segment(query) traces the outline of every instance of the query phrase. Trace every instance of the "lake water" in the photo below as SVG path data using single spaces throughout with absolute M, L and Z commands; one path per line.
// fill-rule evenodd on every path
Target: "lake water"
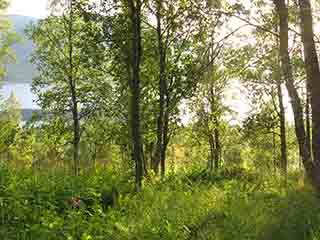
M 10 96 L 11 92 L 14 92 L 18 99 L 23 109 L 34 109 L 39 108 L 35 102 L 36 97 L 35 96 L 31 91 L 31 84 L 25 83 L 14 84 L 10 84 L 6 83 L 1 87 L 0 92 L 1 96 L 1 100 L 6 99 Z

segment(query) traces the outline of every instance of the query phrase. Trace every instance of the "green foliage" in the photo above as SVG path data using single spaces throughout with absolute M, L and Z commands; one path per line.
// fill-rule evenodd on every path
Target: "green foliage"
M 72 16 L 72 28 L 69 32 L 70 23 L 70 16 L 64 15 L 59 17 L 55 16 L 51 16 L 29 27 L 28 32 L 36 46 L 32 60 L 38 69 L 38 76 L 33 80 L 32 89 L 38 97 L 38 103 L 44 110 L 56 115 L 60 115 L 70 111 L 71 88 L 70 83 L 76 86 L 76 95 L 83 117 L 88 117 L 95 109 L 99 108 L 100 96 L 97 94 L 103 89 L 107 95 L 109 87 L 108 79 L 103 69 L 105 68 L 107 63 L 104 58 L 105 47 L 102 43 L 93 45 L 91 41 L 100 41 L 102 24 L 97 22 L 87 22 L 81 14 L 77 12 Z
M 12 173 L 5 168 L 1 168 L 0 190 L 1 192 L 0 202 L 1 208 L 0 212 L 1 218 L 0 237 L 7 239 L 20 239 L 24 237 L 27 239 L 64 239 L 80 235 L 84 236 L 86 232 L 94 229 L 96 230 L 101 227 L 106 218 L 106 213 L 102 211 L 102 206 L 98 204 L 98 199 L 103 192 L 110 190 L 112 186 L 122 186 L 118 188 L 123 192 L 127 191 L 126 184 L 120 184 L 118 180 L 111 177 L 110 173 L 101 172 L 94 177 L 88 178 L 85 176 L 76 178 L 68 176 L 58 172 L 48 175 L 43 175 L 35 174 L 31 171 L 19 172 Z M 61 212 L 67 204 L 67 200 L 74 196 L 86 198 L 92 198 L 97 199 L 96 209 L 93 212 L 93 217 L 88 216 L 87 212 L 83 211 L 77 211 L 67 208 L 65 212 Z M 89 222 L 91 227 L 85 227 Z
M 22 117 L 21 114 L 21 106 L 13 91 L 9 98 L 2 103 L 0 117 L 0 130 L 1 134 L 0 143 L 0 147 L 1 161 L 4 163 L 12 158 L 12 154 L 11 149 L 14 144 L 16 138 L 20 131 L 20 127 L 19 125 Z
M 11 49 L 11 45 L 17 41 L 18 39 L 17 34 L 12 31 L 11 30 L 11 25 L 9 21 L 4 16 L 4 12 L 8 6 L 9 1 L 5 0 L 0 0 L 0 80 L 2 81 L 6 75 L 7 74 L 5 65 L 12 62 L 14 62 L 15 58 L 14 54 Z
M 284 187 L 277 178 L 262 178 L 254 172 L 236 168 L 222 170 L 218 173 L 211 173 L 194 169 L 187 173 L 181 172 L 177 175 L 169 175 L 166 180 L 149 179 L 144 181 L 144 190 L 137 194 L 130 191 L 131 183 L 127 181 L 127 177 L 119 177 L 113 172 L 98 171 L 96 175 L 88 176 L 71 177 L 61 172 L 53 172 L 49 174 L 41 174 L 30 171 L 14 172 L 2 167 L 0 171 L 0 215 L 1 219 L 0 234 L 2 239 L 115 239 L 224 239 L 314 239 L 319 231 L 320 215 L 320 209 L 317 203 L 317 199 L 313 192 L 307 188 L 298 189 L 295 174 L 289 178 L 288 186 Z M 119 207 L 104 209 L 99 201 L 102 194 L 111 191 L 113 185 L 120 191 Z M 72 209 L 68 203 L 72 197 L 79 197 L 92 200 L 92 204 L 79 209 Z

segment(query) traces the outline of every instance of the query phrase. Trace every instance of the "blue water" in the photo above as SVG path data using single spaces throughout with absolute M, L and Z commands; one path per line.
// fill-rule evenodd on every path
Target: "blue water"
M 27 83 L 20 83 L 18 84 L 5 84 L 1 86 L 0 90 L 1 100 L 7 99 L 10 95 L 12 91 L 14 92 L 20 103 L 23 109 L 35 109 L 39 108 L 35 102 L 36 98 L 34 94 L 31 91 L 31 85 Z

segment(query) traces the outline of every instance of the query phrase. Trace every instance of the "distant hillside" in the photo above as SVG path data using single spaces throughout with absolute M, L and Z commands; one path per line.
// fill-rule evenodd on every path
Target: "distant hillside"
M 38 20 L 35 18 L 26 16 L 16 15 L 9 15 L 8 18 L 12 22 L 14 29 L 22 38 L 22 43 L 12 45 L 15 52 L 17 60 L 16 63 L 11 64 L 7 66 L 8 74 L 5 80 L 8 84 L 19 83 L 31 83 L 32 79 L 35 75 L 36 71 L 34 66 L 30 62 L 30 56 L 34 48 L 34 45 L 31 40 L 28 39 L 24 31 L 27 25 L 32 22 L 36 22 Z
M 26 121 L 24 122 L 31 120 L 31 119 L 33 115 L 33 114 L 37 114 L 39 115 L 41 114 L 41 110 L 37 109 L 22 109 L 22 121 Z

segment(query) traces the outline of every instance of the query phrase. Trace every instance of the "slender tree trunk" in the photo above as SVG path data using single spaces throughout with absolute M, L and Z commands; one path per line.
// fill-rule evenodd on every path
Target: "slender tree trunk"
M 73 157 L 74 161 L 74 167 L 75 175 L 79 175 L 80 169 L 79 157 L 80 147 L 80 125 L 79 114 L 77 104 L 77 100 L 75 91 L 71 91 L 74 92 L 72 97 L 73 107 L 73 114 L 74 132 L 74 155 Z
M 215 145 L 214 143 L 215 149 L 214 148 L 215 153 L 215 170 L 218 170 L 220 168 L 221 162 L 221 148 L 220 139 L 219 124 L 216 118 L 215 119 L 215 126 L 216 124 L 214 131 L 214 137 Z
M 213 156 L 214 166 L 215 170 L 218 170 L 220 166 L 221 154 L 220 134 L 219 129 L 219 123 L 218 119 L 216 115 L 217 114 L 216 103 L 216 96 L 213 82 L 211 82 L 209 87 L 208 96 L 209 94 L 209 99 L 211 110 L 211 114 L 213 114 L 213 118 L 210 118 L 211 122 L 212 120 L 214 124 L 214 129 L 211 131 L 213 131 L 211 134 L 213 138 L 212 140 L 213 142 Z
M 311 5 L 309 0 L 299 0 L 299 4 L 301 20 L 302 38 L 304 49 L 305 66 L 308 84 L 311 96 L 312 124 L 312 142 L 313 164 L 313 184 L 320 190 L 320 76 L 319 63 L 314 40 L 313 23 Z
M 214 167 L 215 153 L 215 143 L 213 134 L 210 132 L 208 135 L 209 144 L 210 150 L 210 156 L 208 162 L 208 167 L 209 171 L 211 171 L 212 172 Z
M 148 151 L 146 150 L 144 150 L 147 146 L 146 146 L 142 144 L 142 152 L 143 150 L 142 155 L 143 169 L 143 175 L 146 176 L 148 175 L 148 159 L 145 153 Z
M 306 125 L 307 139 L 307 146 L 308 150 L 311 154 L 312 151 L 311 146 L 311 131 L 310 114 L 310 93 L 308 83 L 308 81 L 306 81 L 307 85 L 306 90 L 306 105 L 305 112 L 306 118 L 305 116 L 306 121 Z
M 279 77 L 277 80 L 277 92 L 279 104 L 279 108 L 280 128 L 280 137 L 281 157 L 281 168 L 283 176 L 287 177 L 287 170 L 288 166 L 287 159 L 287 152 L 286 133 L 285 116 L 285 112 L 283 100 L 283 96 L 281 86 L 281 80 Z
M 215 146 L 214 135 L 211 129 L 210 130 L 209 118 L 208 114 L 207 116 L 204 107 L 204 105 L 202 110 L 204 114 L 204 119 L 206 126 L 206 131 L 208 139 L 209 147 L 209 154 L 207 163 L 207 167 L 210 172 L 212 172 L 214 168 L 215 152 Z M 210 90 L 209 93 L 210 95 Z
M 277 167 L 277 163 L 276 150 L 276 146 L 275 131 L 275 127 L 273 127 L 272 137 L 272 141 L 273 155 L 274 174 L 276 174 Z
M 133 149 L 133 159 L 135 163 L 135 175 L 136 191 L 141 191 L 142 184 L 143 170 L 142 146 L 140 126 L 140 64 L 142 51 L 141 42 L 141 0 L 128 0 L 128 4 L 130 13 L 131 26 L 132 32 L 132 60 L 131 64 L 132 68 L 132 78 L 130 82 L 130 125 L 132 137 Z
M 162 24 L 162 13 L 161 15 L 162 7 L 162 0 L 156 0 L 157 10 L 156 16 L 157 20 L 157 35 L 158 43 L 159 65 L 159 112 L 157 124 L 157 146 L 154 159 L 153 169 L 157 173 L 159 168 L 159 164 L 161 164 L 161 175 L 164 176 L 165 174 L 165 157 L 166 159 L 164 145 L 166 131 L 165 128 L 166 121 L 165 116 L 166 112 L 165 108 L 166 98 L 165 100 L 166 94 L 166 51 L 164 45 L 163 39 Z
M 69 44 L 69 69 L 70 67 L 69 74 L 69 85 L 71 96 L 72 106 L 73 128 L 73 155 L 74 169 L 74 173 L 75 175 L 79 175 L 80 169 L 79 159 L 80 145 L 80 120 L 78 108 L 78 102 L 76 88 L 76 83 L 74 74 L 73 53 L 73 1 L 71 0 L 69 4 L 70 4 L 69 9 L 69 34 L 68 38 Z
M 164 116 L 164 123 L 163 132 L 163 136 L 162 143 L 163 141 L 161 157 L 160 161 L 161 167 L 161 176 L 163 177 L 165 176 L 166 168 L 166 154 L 167 148 L 169 141 L 169 109 L 168 111 L 169 103 L 168 97 L 167 95 L 167 99 L 166 110 Z
M 306 142 L 306 135 L 303 116 L 303 111 L 300 98 L 298 94 L 296 87 L 295 89 L 289 54 L 288 47 L 288 10 L 286 5 L 285 0 L 273 0 L 276 6 L 276 10 L 279 17 L 280 33 L 280 56 L 282 73 L 285 79 L 287 89 L 289 94 L 294 115 L 296 136 L 298 141 L 300 154 L 305 168 L 307 172 L 308 176 L 312 176 L 312 164 L 310 160 L 310 153 L 308 150 Z

